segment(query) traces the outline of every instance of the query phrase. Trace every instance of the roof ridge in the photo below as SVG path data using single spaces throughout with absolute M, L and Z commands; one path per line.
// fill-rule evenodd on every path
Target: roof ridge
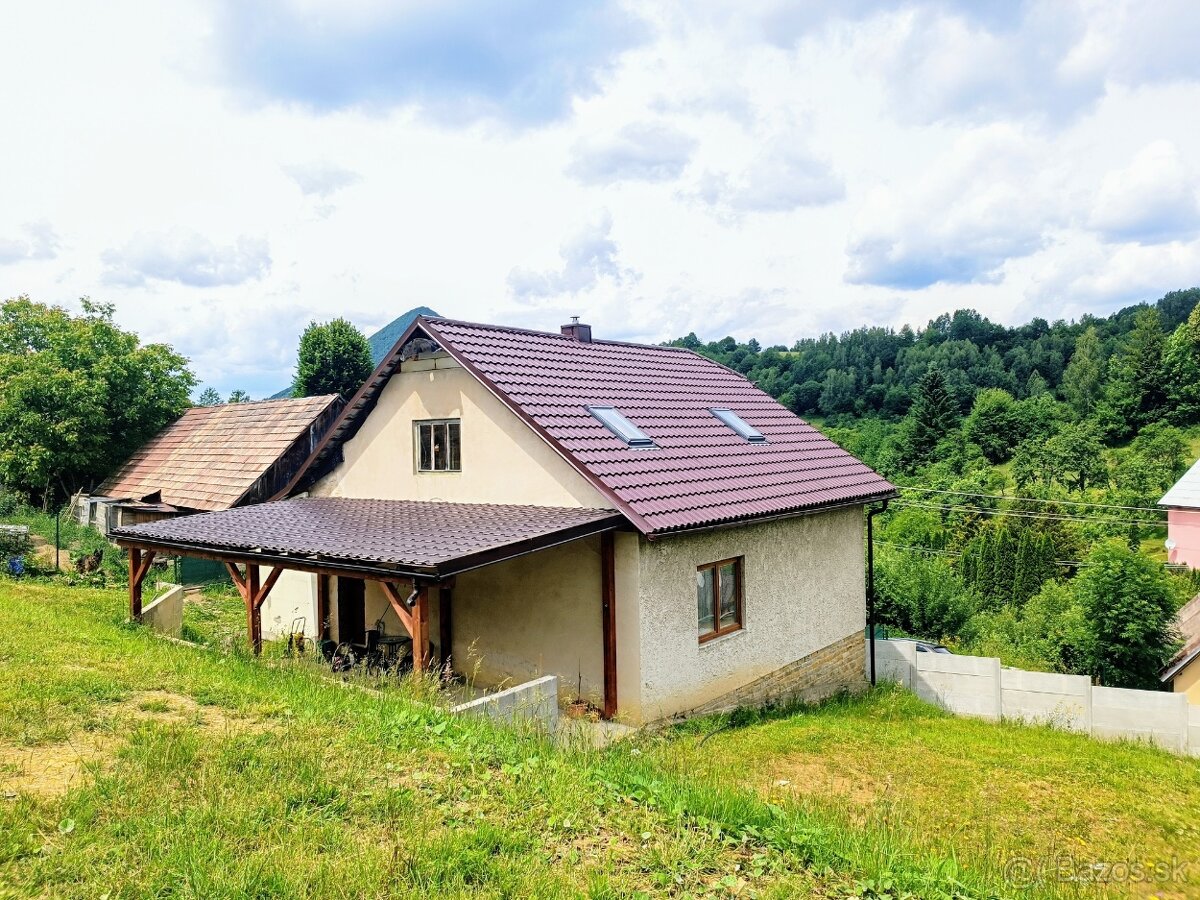
M 559 333 L 515 326 L 507 326 L 440 317 L 429 317 L 421 316 L 425 321 L 485 329 L 495 331 L 555 338 L 574 345 L 600 344 L 687 353 L 706 360 L 709 359 L 685 347 L 678 347 L 666 344 L 654 344 L 598 338 L 583 342 Z

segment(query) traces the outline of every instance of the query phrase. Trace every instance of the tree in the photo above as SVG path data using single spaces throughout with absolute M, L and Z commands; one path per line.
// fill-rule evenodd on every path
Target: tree
M 937 445 L 956 426 L 957 412 L 953 398 L 949 394 L 943 373 L 936 366 L 930 368 L 918 382 L 916 396 L 908 414 L 881 453 L 881 465 L 902 472 L 912 472 L 929 462 Z
M 25 295 L 0 304 L 0 482 L 48 506 L 51 501 L 96 484 L 154 434 L 190 406 L 190 394 L 195 382 L 185 359 L 163 344 L 141 345 L 136 335 L 119 329 L 113 322 L 113 306 L 82 299 L 82 315 L 74 316 L 62 308 L 33 302 Z
M 293 395 L 299 397 L 339 393 L 349 398 L 356 392 L 373 370 L 373 365 L 368 342 L 360 331 L 342 317 L 325 324 L 311 323 L 301 337 Z
M 1023 435 L 1022 422 L 1013 396 L 1001 388 L 984 389 L 977 394 L 971 412 L 964 423 L 964 432 L 967 439 L 977 445 L 991 463 L 1000 463 L 1009 459 Z
M 1134 320 L 1134 326 L 1121 350 L 1110 362 L 1109 377 L 1102 402 L 1098 406 L 1099 416 L 1111 438 L 1122 438 L 1128 436 L 1144 425 L 1163 418 L 1167 401 L 1163 360 L 1166 342 L 1157 308 L 1148 307 L 1138 312 Z
M 243 403 L 250 402 L 251 399 L 248 393 L 241 389 L 232 390 L 227 402 L 231 404 Z
M 1090 415 L 1100 395 L 1105 372 L 1105 362 L 1099 337 L 1095 326 L 1090 326 L 1077 340 L 1074 352 L 1063 376 L 1063 396 L 1079 416 L 1086 417 Z
M 1161 564 L 1113 539 L 1097 544 L 1085 559 L 1086 566 L 1072 584 L 1073 592 L 1085 615 L 1088 632 L 1085 656 L 1087 669 L 1102 685 L 1144 689 L 1160 689 L 1159 672 L 1170 661 L 1180 644 L 1173 624 L 1179 603 L 1171 577 Z
M 220 405 L 222 402 L 220 395 L 213 387 L 206 387 L 199 396 L 196 405 L 202 407 Z
M 1185 426 L 1200 422 L 1200 305 L 1192 310 L 1186 322 L 1178 326 L 1168 339 L 1164 352 L 1163 367 L 1167 383 L 1167 393 L 1173 421 Z

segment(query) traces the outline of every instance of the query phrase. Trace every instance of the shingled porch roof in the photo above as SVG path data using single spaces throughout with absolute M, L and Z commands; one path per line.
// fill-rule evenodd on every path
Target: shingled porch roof
M 351 573 L 438 579 L 626 525 L 625 517 L 610 509 L 574 508 L 326 497 L 276 501 L 209 513 L 196 514 L 114 530 L 110 534 L 121 545 L 192 556 L 207 556 L 233 562 L 253 562 L 304 570 L 336 570 Z

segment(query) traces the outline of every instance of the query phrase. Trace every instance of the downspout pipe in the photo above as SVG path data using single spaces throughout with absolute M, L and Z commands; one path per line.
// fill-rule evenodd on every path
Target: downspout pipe
M 867 589 L 866 594 L 870 672 L 870 683 L 872 687 L 876 685 L 875 586 L 874 580 L 873 523 L 874 516 L 887 510 L 888 500 L 883 500 L 879 506 L 871 506 L 867 508 Z

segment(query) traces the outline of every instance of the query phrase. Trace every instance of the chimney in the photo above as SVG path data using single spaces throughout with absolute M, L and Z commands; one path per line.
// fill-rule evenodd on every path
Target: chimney
M 592 335 L 591 326 L 586 324 L 580 324 L 578 316 L 572 316 L 570 324 L 562 325 L 560 329 L 562 335 L 573 339 L 582 343 L 588 343 L 592 342 Z

